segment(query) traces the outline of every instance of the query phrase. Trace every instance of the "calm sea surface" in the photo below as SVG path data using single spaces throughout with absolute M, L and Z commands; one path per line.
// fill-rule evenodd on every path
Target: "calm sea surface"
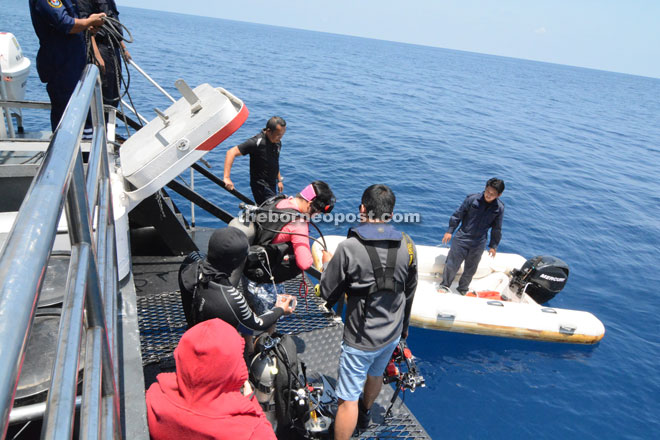
M 433 438 L 535 438 L 554 439 L 613 438 L 655 438 L 660 430 L 660 250 L 660 80 L 655 79 L 426 47 L 161 12 L 124 8 L 120 17 L 136 38 L 130 48 L 135 60 L 174 96 L 179 96 L 172 83 L 182 77 L 192 86 L 205 82 L 224 87 L 245 101 L 251 116 L 237 134 L 206 157 L 221 176 L 225 149 L 256 133 L 272 114 L 282 115 L 288 122 L 280 163 L 288 193 L 295 193 L 314 178 L 328 181 L 338 198 L 336 212 L 355 213 L 363 188 L 373 183 L 388 183 L 397 195 L 397 213 L 420 212 L 422 223 L 402 225 L 418 244 L 438 245 L 450 215 L 468 193 L 479 192 L 490 176 L 504 178 L 506 211 L 500 251 L 526 255 L 550 254 L 565 260 L 572 270 L 565 290 L 550 303 L 556 307 L 591 311 L 605 323 L 606 335 L 600 344 L 588 347 L 524 341 L 412 329 L 409 341 L 429 386 L 406 396 L 406 402 Z M 38 47 L 25 1 L 3 0 L 0 29 L 16 34 L 25 54 L 34 61 Z M 132 100 L 151 119 L 154 107 L 166 108 L 169 103 L 140 77 L 131 75 Z M 238 159 L 231 174 L 238 188 L 249 194 L 247 159 Z M 234 213 L 236 200 L 209 186 L 196 188 Z M 27 99 L 48 99 L 34 68 L 31 73 Z M 197 209 L 197 223 L 208 227 L 218 223 Z M 326 233 L 345 233 L 347 226 L 322 225 Z M 28 113 L 25 125 L 44 124 L 41 118 Z

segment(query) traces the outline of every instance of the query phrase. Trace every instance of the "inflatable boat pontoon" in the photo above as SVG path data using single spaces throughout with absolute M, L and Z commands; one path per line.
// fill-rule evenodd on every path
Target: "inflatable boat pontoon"
M 419 279 L 411 314 L 411 326 L 457 332 L 556 342 L 583 344 L 594 344 L 601 340 L 605 331 L 603 324 L 592 313 L 551 307 L 542 305 L 562 289 L 568 277 L 568 268 L 564 262 L 553 257 L 541 256 L 527 260 L 518 254 L 498 253 L 493 259 L 485 251 L 470 287 L 470 291 L 465 297 L 455 291 L 462 267 L 448 292 L 440 286 L 445 260 L 449 249 L 435 246 L 416 245 Z M 340 236 L 325 236 L 331 254 L 344 238 Z M 316 267 L 320 269 L 322 247 L 316 241 L 312 247 Z

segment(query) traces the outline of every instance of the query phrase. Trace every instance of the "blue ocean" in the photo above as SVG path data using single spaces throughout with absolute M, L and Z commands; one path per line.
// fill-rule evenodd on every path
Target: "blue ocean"
M 271 115 L 280 115 L 288 121 L 280 162 L 286 193 L 293 194 L 317 178 L 328 182 L 337 196 L 336 213 L 356 213 L 363 189 L 376 182 L 390 185 L 397 196 L 396 212 L 421 214 L 420 223 L 399 225 L 419 244 L 439 245 L 450 216 L 467 194 L 481 191 L 487 178 L 498 176 L 507 184 L 502 198 L 506 208 L 500 252 L 556 256 L 567 262 L 571 270 L 567 288 L 549 303 L 555 307 L 591 311 L 607 327 L 603 341 L 592 347 L 458 334 L 412 328 L 409 341 L 428 386 L 406 396 L 406 402 L 433 439 L 514 439 L 656 438 L 660 427 L 660 263 L 660 79 L 361 38 L 124 7 L 120 17 L 135 38 L 129 49 L 138 64 L 177 98 L 174 80 L 184 78 L 192 87 L 205 82 L 226 88 L 244 101 L 251 113 L 245 125 L 227 141 L 205 157 L 221 177 L 225 150 L 258 132 Z M 15 33 L 26 56 L 34 62 L 38 46 L 25 1 L 3 0 L 0 30 Z M 170 103 L 133 70 L 130 91 L 135 106 L 149 118 Z M 230 212 L 237 212 L 237 201 L 222 190 L 198 180 L 196 189 Z M 249 195 L 248 160 L 238 158 L 231 175 L 238 189 Z M 34 67 L 29 78 L 27 100 L 48 100 Z M 42 115 L 26 114 L 27 128 L 49 128 Z M 197 209 L 197 225 L 219 226 L 218 221 Z M 349 225 L 320 224 L 325 233 L 344 234 Z

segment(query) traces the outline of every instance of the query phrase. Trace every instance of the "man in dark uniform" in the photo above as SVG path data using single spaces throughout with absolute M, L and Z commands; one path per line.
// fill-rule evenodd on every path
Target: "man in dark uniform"
M 488 230 L 491 229 L 491 236 L 489 246 L 489 253 L 491 257 L 495 257 L 497 247 L 501 239 L 501 233 L 504 209 L 504 204 L 499 198 L 505 187 L 504 182 L 496 178 L 492 178 L 487 181 L 485 189 L 482 193 L 468 195 L 456 212 L 450 218 L 449 227 L 442 240 L 443 245 L 450 241 L 456 228 L 461 225 L 452 242 L 446 261 L 441 284 L 448 290 L 461 264 L 465 261 L 464 270 L 458 284 L 457 291 L 464 296 L 468 291 L 469 285 L 478 267 L 484 248 L 488 234 Z
M 120 57 L 122 52 L 127 59 L 131 58 L 121 38 L 111 34 L 110 30 L 115 30 L 119 35 L 123 35 L 121 27 L 111 22 L 106 22 L 90 39 L 93 57 L 89 62 L 94 62 L 99 66 L 101 73 L 103 98 L 104 104 L 117 107 L 120 98 L 119 94 L 120 90 L 121 61 Z M 108 17 L 118 20 L 119 14 L 114 0 L 77 0 L 79 11 L 81 17 L 88 17 L 95 13 L 104 13 Z
M 286 123 L 283 118 L 274 115 L 268 121 L 265 129 L 243 143 L 228 150 L 225 158 L 223 179 L 228 190 L 234 189 L 234 185 L 230 178 L 231 169 L 236 156 L 250 155 L 250 184 L 255 202 L 259 205 L 279 192 L 283 192 L 283 180 L 279 168 L 279 156 L 281 148 L 281 140 L 286 131 Z
M 51 101 L 51 128 L 55 130 L 77 83 L 80 79 L 86 63 L 85 43 L 82 32 L 102 25 L 104 14 L 94 14 L 84 19 L 79 18 L 77 7 L 74 0 L 30 0 L 29 5 L 33 26 L 40 42 L 40 46 L 37 56 L 37 68 L 41 81 L 47 84 L 47 91 Z
M 333 306 L 346 292 L 348 298 L 336 393 L 339 399 L 338 409 L 335 421 L 334 436 L 335 440 L 349 440 L 356 426 L 364 431 L 370 423 L 370 410 L 382 387 L 384 370 L 399 340 L 407 338 L 410 315 L 417 283 L 417 265 L 414 244 L 410 238 L 386 222 L 391 217 L 396 199 L 390 188 L 385 185 L 372 185 L 364 191 L 360 208 L 361 225 L 350 229 L 346 240 L 340 243 L 334 255 L 323 272 L 320 281 L 320 296 L 326 299 L 328 308 Z

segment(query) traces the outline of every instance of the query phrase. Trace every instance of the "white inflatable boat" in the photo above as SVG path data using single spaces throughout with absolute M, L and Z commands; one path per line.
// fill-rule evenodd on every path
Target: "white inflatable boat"
M 462 272 L 461 268 L 448 293 L 440 285 L 445 261 L 449 248 L 416 245 L 417 252 L 419 279 L 412 310 L 411 325 L 421 327 L 456 332 L 579 344 L 594 344 L 601 340 L 605 331 L 603 324 L 589 312 L 562 309 L 540 305 L 537 301 L 544 302 L 559 292 L 565 283 L 568 275 L 568 267 L 560 260 L 550 257 L 538 257 L 528 260 L 517 254 L 498 253 L 493 259 L 485 251 L 478 269 L 470 285 L 470 292 L 465 296 L 458 294 L 455 289 Z M 337 236 L 325 236 L 331 254 L 345 237 Z M 316 267 L 320 269 L 321 246 L 316 241 L 312 247 Z

